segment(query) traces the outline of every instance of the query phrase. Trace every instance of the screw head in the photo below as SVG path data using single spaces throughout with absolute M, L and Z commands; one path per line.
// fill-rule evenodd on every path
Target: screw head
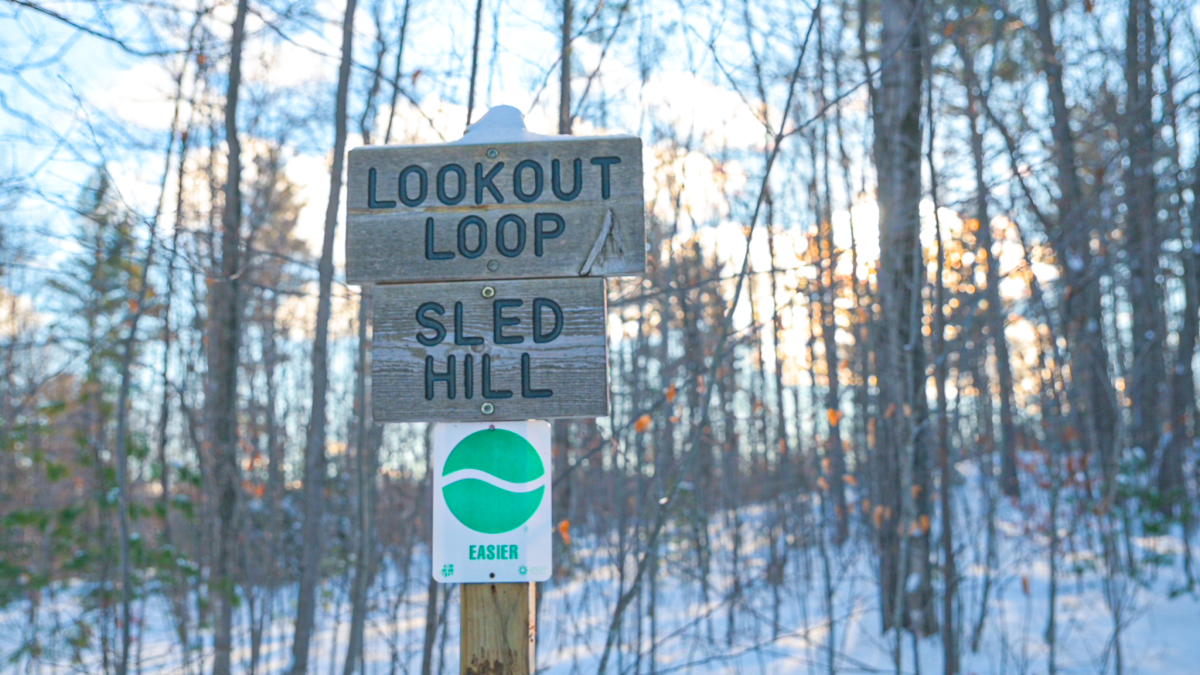
M 497 271 L 499 267 L 499 262 L 496 260 L 490 260 L 487 264 L 487 269 L 490 271 Z
M 486 415 L 490 415 L 494 413 L 495 409 L 494 405 L 490 402 L 486 402 L 481 405 L 481 412 Z
M 490 286 L 486 286 L 481 290 L 482 297 L 486 298 L 490 298 L 494 297 L 495 293 L 494 287 Z
M 495 148 L 491 148 L 486 151 L 486 156 L 490 159 L 494 159 L 498 157 L 499 152 Z

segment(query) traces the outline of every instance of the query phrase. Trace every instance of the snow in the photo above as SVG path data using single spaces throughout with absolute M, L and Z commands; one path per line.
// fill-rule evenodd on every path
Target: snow
M 589 140 L 621 138 L 630 136 L 624 135 L 592 136 L 546 135 L 531 132 L 526 128 L 523 115 L 517 108 L 507 105 L 500 105 L 492 108 L 480 119 L 469 127 L 466 133 L 461 139 L 447 143 L 446 145 L 470 145 Z
M 652 653 L 657 673 L 827 674 L 831 648 L 837 673 L 894 672 L 895 632 L 882 633 L 876 565 L 868 531 L 859 531 L 842 547 L 833 545 L 828 532 L 824 548 L 795 522 L 812 516 L 820 500 L 802 494 L 790 503 L 784 583 L 772 584 L 769 572 L 771 529 L 779 525 L 777 507 L 756 505 L 714 514 L 707 531 L 707 583 L 702 583 L 691 523 L 682 519 L 662 534 L 655 596 L 655 633 L 652 639 L 648 591 L 630 603 L 617 630 L 617 644 L 609 658 L 609 674 L 649 673 Z M 1063 675 L 1113 673 L 1119 644 L 1123 675 L 1196 675 L 1200 656 L 1200 591 L 1184 588 L 1182 530 L 1130 539 L 1131 555 L 1143 561 L 1139 577 L 1110 577 L 1085 527 L 1063 528 L 1057 582 L 1057 670 Z M 988 563 L 985 544 L 984 495 L 977 466 L 960 463 L 961 485 L 955 489 L 963 675 L 1046 673 L 1049 651 L 1045 636 L 1051 587 L 1046 496 L 1031 488 L 1019 505 L 1003 500 L 997 504 L 997 563 Z M 573 576 L 545 583 L 539 611 L 538 673 L 561 675 L 597 673 L 618 599 L 636 574 L 639 555 L 620 551 L 631 539 L 611 534 L 574 536 L 571 549 Z M 16 672 L 100 672 L 92 585 L 76 582 L 45 593 L 37 610 L 38 638 L 46 651 L 34 666 L 24 654 L 8 660 L 31 637 L 27 600 L 0 609 L 0 661 Z M 427 552 L 419 549 L 407 571 L 385 563 L 372 587 L 365 646 L 367 674 L 420 673 L 429 564 Z M 193 641 L 190 668 L 183 668 L 171 609 L 156 591 L 145 605 L 137 604 L 140 674 L 199 673 L 211 667 L 212 635 L 208 627 Z M 313 673 L 340 672 L 349 633 L 348 578 L 341 575 L 323 586 L 311 656 Z M 292 586 L 272 595 L 258 673 L 285 673 L 289 665 L 295 597 Z M 901 672 L 941 673 L 942 646 L 938 635 L 914 640 L 904 635 Z M 450 585 L 450 608 L 434 648 L 434 672 L 456 672 L 459 623 L 456 587 Z M 234 664 L 238 672 L 247 672 L 250 650 L 244 601 L 235 615 Z M 68 641 L 78 617 L 93 623 L 91 645 L 80 654 L 82 665 L 72 666 Z M 970 648 L 984 581 L 990 579 L 990 599 L 977 653 Z M 735 522 L 741 534 L 738 561 L 733 556 Z M 1120 639 L 1114 642 L 1114 608 L 1119 609 Z
M 921 576 L 917 574 L 910 574 L 906 581 L 905 587 L 908 593 L 915 593 L 920 589 L 921 581 Z

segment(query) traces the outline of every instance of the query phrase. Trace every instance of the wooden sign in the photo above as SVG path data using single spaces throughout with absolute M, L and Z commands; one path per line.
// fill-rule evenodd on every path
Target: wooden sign
M 606 300 L 604 279 L 575 278 L 422 284 L 382 285 L 375 288 L 372 398 L 374 419 L 379 422 L 446 421 L 459 422 L 608 416 L 609 410 L 605 329 Z
M 349 152 L 346 278 L 352 284 L 518 278 L 644 275 L 646 267 L 641 139 L 629 135 L 598 138 L 542 141 L 357 148 Z

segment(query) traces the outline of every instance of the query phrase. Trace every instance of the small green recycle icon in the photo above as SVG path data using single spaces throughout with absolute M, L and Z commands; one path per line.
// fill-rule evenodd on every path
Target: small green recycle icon
M 521 565 L 518 570 L 519 574 L 523 576 L 527 574 L 528 570 L 528 569 L 525 565 Z
M 454 566 L 451 564 L 447 564 L 442 566 L 442 573 L 441 571 L 443 577 L 448 577 L 454 575 Z
M 455 446 L 443 466 L 442 474 L 445 478 L 458 471 L 475 470 L 475 476 L 461 478 L 446 485 L 441 491 L 451 513 L 466 527 L 485 534 L 498 534 L 514 530 L 529 520 L 541 504 L 546 488 L 545 484 L 538 484 L 545 473 L 542 460 L 532 445 L 519 434 L 504 429 L 487 429 L 470 434 Z

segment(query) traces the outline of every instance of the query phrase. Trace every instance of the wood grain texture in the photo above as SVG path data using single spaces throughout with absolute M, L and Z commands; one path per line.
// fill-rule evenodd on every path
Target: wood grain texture
M 600 237 L 607 217 L 613 221 L 586 276 L 641 276 L 646 268 L 643 176 L 640 139 L 631 136 L 580 140 L 478 145 L 377 146 L 357 148 L 349 152 L 346 269 L 348 283 L 390 283 L 509 278 L 566 277 L 584 275 L 584 265 Z M 486 222 L 487 242 L 477 257 L 468 257 L 480 243 L 477 225 L 464 225 L 466 251 L 458 248 L 460 225 L 467 216 L 476 216 Z M 562 218 L 561 235 L 547 236 L 559 228 L 555 220 L 541 220 L 541 256 L 536 249 L 538 215 Z M 400 176 L 408 167 L 406 196 L 413 205 L 406 205 L 400 194 Z M 497 246 L 499 220 L 513 215 L 504 226 L 504 250 Z M 452 164 L 462 168 L 462 174 L 447 170 L 439 193 L 439 173 Z M 520 222 L 524 222 L 524 247 L 518 252 Z M 579 186 L 575 192 L 575 160 L 579 160 Z M 500 165 L 491 180 L 477 180 L 477 174 L 483 177 Z M 521 162 L 521 190 L 513 183 Z M 433 243 L 427 247 L 427 232 L 431 218 Z M 558 160 L 558 181 L 554 181 L 554 161 Z M 620 158 L 616 164 L 602 158 Z
M 460 674 L 465 675 L 531 675 L 535 667 L 536 629 L 536 585 L 532 583 L 511 583 L 507 584 L 462 584 L 461 592 Z
M 605 321 L 607 305 L 603 278 L 577 278 L 424 284 L 382 285 L 375 287 L 374 334 L 372 370 L 372 396 L 374 419 L 380 422 L 476 422 L 574 417 L 601 417 L 609 414 Z M 449 373 L 450 357 L 455 358 L 454 397 L 444 377 L 427 383 L 428 356 L 434 375 Z M 558 325 L 554 306 L 562 315 L 562 331 L 547 341 L 535 341 L 534 306 L 540 306 L 540 336 L 544 339 L 554 334 Z M 446 333 L 442 337 L 430 325 L 436 320 Z M 484 389 L 485 364 L 490 378 L 490 391 Z M 497 310 L 502 321 L 512 322 L 496 329 Z M 495 406 L 490 414 L 483 412 L 485 402 Z M 497 339 L 519 340 L 517 344 L 497 343 Z M 495 290 L 493 298 L 482 295 L 487 288 Z M 461 336 L 456 331 L 456 322 L 461 324 Z M 477 341 L 475 345 L 455 343 Z

